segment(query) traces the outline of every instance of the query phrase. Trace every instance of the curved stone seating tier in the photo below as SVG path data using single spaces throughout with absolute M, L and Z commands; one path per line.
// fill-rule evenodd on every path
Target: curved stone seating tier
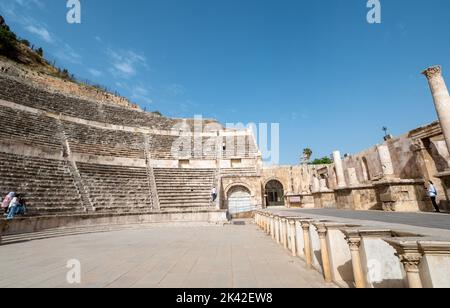
M 220 171 L 222 176 L 257 176 L 257 172 L 256 168 L 252 167 L 247 167 L 243 168 L 222 168 Z
M 252 158 L 257 157 L 258 151 L 254 142 L 253 136 L 234 136 L 230 137 L 223 137 L 223 141 L 226 145 L 225 151 L 224 149 L 222 153 L 223 158 L 232 158 L 237 157 L 248 158 Z
M 103 109 L 105 120 L 108 123 L 119 125 L 127 126 L 140 127 L 148 127 L 156 129 L 167 130 L 171 130 L 178 121 L 167 118 L 151 113 L 143 112 L 135 110 L 107 105 L 103 105 Z
M 171 160 L 176 159 L 185 158 L 208 159 L 217 159 L 217 137 L 202 137 L 200 142 L 200 138 L 185 137 L 162 135 L 151 135 L 150 146 L 150 151 L 153 159 Z M 176 153 L 171 153 L 173 148 Z
M 146 168 L 117 166 L 109 166 L 93 164 L 77 163 L 83 183 L 93 205 L 98 212 L 112 212 L 116 213 L 135 212 L 144 212 L 150 210 L 152 202 L 150 192 L 149 182 Z
M 87 120 L 104 122 L 104 116 L 103 118 L 100 108 L 103 105 L 88 101 L 65 96 L 61 94 L 45 91 L 3 76 L 0 76 L 0 99 L 1 99 L 34 108 L 59 114 L 60 113 L 69 116 L 76 117 Z
M 209 207 L 211 199 L 210 193 L 212 188 L 214 185 L 214 169 L 181 169 L 159 168 L 155 168 L 154 172 L 160 205 L 161 208 L 165 208 L 176 207 L 180 208 L 187 207 Z
M 140 133 L 133 133 L 124 131 L 103 129 L 97 128 L 91 126 L 72 123 L 67 122 L 63 122 L 67 138 L 72 152 L 91 155 L 112 156 L 145 159 L 145 153 L 144 136 Z
M 62 142 L 58 136 L 54 134 L 59 131 L 56 121 L 54 119 L 43 116 L 36 115 L 31 113 L 20 111 L 6 107 L 0 105 L 0 116 L 3 122 L 0 131 L 0 139 L 11 142 L 15 142 L 32 146 L 37 146 L 62 151 Z
M 51 112 L 86 120 L 118 125 L 136 127 L 145 127 L 153 129 L 168 130 L 172 130 L 176 124 L 183 122 L 185 120 L 167 118 L 154 113 L 144 112 L 123 107 L 106 104 L 66 96 L 62 94 L 46 91 L 4 76 L 0 76 L 0 99 L 45 111 Z M 203 126 L 213 121 L 207 120 L 203 120 Z
M 155 159 L 162 159 L 160 160 L 169 159 L 167 160 L 178 159 L 172 156 L 171 150 L 174 143 L 179 137 L 175 136 L 161 135 L 152 135 L 150 139 L 150 153 L 152 158 Z
M 75 98 L 62 95 L 62 94 L 45 91 L 0 75 L 0 99 L 2 99 L 26 106 L 34 108 L 87 120 L 119 125 L 139 127 L 145 127 L 170 130 L 178 121 L 170 119 L 151 113 L 147 113 L 118 106 L 113 106 Z
M 8 192 L 13 191 L 19 193 L 26 201 L 29 214 L 34 215 L 38 215 L 62 213 L 80 213 L 84 211 L 81 200 L 66 162 L 39 158 L 28 157 L 3 153 L 0 153 L 0 191 L 3 198 Z

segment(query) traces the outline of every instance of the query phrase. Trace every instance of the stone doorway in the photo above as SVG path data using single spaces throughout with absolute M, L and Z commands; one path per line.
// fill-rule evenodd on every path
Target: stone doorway
M 271 180 L 266 184 L 265 189 L 266 202 L 267 206 L 283 206 L 285 205 L 284 196 L 284 188 L 280 181 L 275 180 Z

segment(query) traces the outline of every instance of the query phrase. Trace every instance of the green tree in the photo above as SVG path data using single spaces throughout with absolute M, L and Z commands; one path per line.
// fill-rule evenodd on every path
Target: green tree
M 28 47 L 30 47 L 30 42 L 28 40 L 24 39 L 23 40 L 22 38 L 21 43 L 27 46 Z
M 322 157 L 324 158 L 316 159 L 310 164 L 315 165 L 326 165 L 331 164 L 334 162 L 328 157 Z
M 36 50 L 36 51 L 39 56 L 42 57 L 44 56 L 44 52 L 42 48 L 41 47 Z
M 308 161 L 307 162 L 310 160 L 313 153 L 313 151 L 309 148 L 305 148 L 303 151 L 303 157 L 304 161 Z
M 0 54 L 12 59 L 16 60 L 18 56 L 17 39 L 16 35 L 13 32 L 9 31 L 8 27 L 4 26 L 0 27 Z

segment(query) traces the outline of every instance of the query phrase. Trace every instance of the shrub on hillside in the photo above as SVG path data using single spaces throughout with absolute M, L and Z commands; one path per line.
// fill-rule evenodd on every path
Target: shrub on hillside
M 17 38 L 15 34 L 9 30 L 10 29 L 6 26 L 2 26 L 1 28 L 0 26 L 0 54 L 9 58 L 16 60 L 18 56 Z

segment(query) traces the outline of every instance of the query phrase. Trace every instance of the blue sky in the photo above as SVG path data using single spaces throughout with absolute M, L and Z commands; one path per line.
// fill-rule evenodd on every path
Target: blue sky
M 116 90 L 148 110 L 158 110 L 167 116 L 192 117 L 196 114 L 216 118 L 223 123 L 231 122 L 280 123 L 280 155 L 282 164 L 296 164 L 303 147 L 313 148 L 315 158 L 325 156 L 337 148 L 344 153 L 355 153 L 381 141 L 383 134 L 381 128 L 386 125 L 392 134 L 397 135 L 437 119 L 426 79 L 419 73 L 426 67 L 436 64 L 443 65 L 445 77 L 450 81 L 450 2 L 446 0 L 382 0 L 382 24 L 372 25 L 366 22 L 366 0 L 154 0 L 139 1 L 82 0 L 82 24 L 73 26 L 66 22 L 66 1 L 24 0 L 0 0 L 0 11 L 17 34 L 44 48 L 47 56 L 82 79 L 89 79 Z

